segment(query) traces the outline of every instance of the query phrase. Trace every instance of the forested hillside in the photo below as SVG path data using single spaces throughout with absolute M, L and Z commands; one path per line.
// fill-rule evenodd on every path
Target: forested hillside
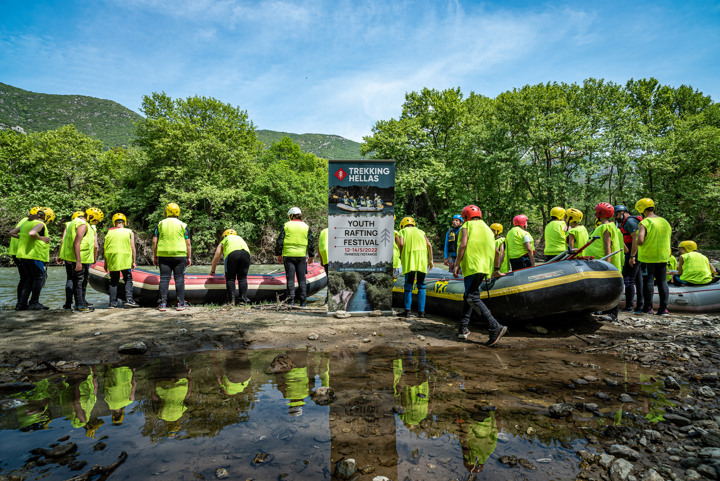
M 133 122 L 141 119 L 140 115 L 113 101 L 78 95 L 58 95 L 35 93 L 0 83 L 0 128 L 20 127 L 27 132 L 36 132 L 52 130 L 71 124 L 84 134 L 99 140 L 107 147 L 130 146 L 134 133 Z
M 268 146 L 280 140 L 284 137 L 288 137 L 305 151 L 330 160 L 353 159 L 362 159 L 361 144 L 337 135 L 315 134 L 297 134 L 267 130 L 258 130 L 257 133 L 260 140 Z

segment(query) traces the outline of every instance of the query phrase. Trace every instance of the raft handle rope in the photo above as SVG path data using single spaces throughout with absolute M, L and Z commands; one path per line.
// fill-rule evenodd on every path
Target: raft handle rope
M 579 256 L 579 254 L 594 242 L 599 239 L 600 239 L 600 236 L 594 236 L 589 239 L 589 241 L 576 252 L 570 256 L 567 260 L 570 260 L 575 258 Z

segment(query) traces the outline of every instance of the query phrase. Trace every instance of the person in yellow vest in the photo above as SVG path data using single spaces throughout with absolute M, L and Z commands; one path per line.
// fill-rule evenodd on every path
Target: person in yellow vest
M 158 417 L 168 423 L 172 423 L 179 420 L 187 410 L 186 401 L 191 394 L 192 382 L 190 375 L 191 370 L 188 367 L 188 376 L 178 379 L 160 379 L 155 381 L 155 388 L 150 399 L 159 403 L 158 410 Z
M 551 209 L 550 215 L 551 219 L 547 224 L 544 231 L 544 240 L 545 244 L 543 253 L 547 261 L 556 256 L 566 251 L 567 226 L 564 220 L 565 214 L 565 209 L 561 207 L 555 207 Z
M 8 253 L 11 257 L 13 262 L 17 268 L 19 276 L 19 280 L 17 288 L 17 302 L 14 310 L 21 310 L 19 302 L 21 295 L 22 287 L 25 282 L 24 276 L 24 272 L 21 267 L 19 262 L 17 262 L 16 254 L 19 238 L 10 234 L 10 242 L 9 246 Z M 29 216 L 25 216 L 15 225 L 15 229 L 19 229 L 22 224 L 29 219 Z
M 674 283 L 677 285 L 706 285 L 712 283 L 717 275 L 717 271 L 706 256 L 697 251 L 697 244 L 691 240 L 687 240 L 680 243 L 678 247 L 680 256 L 677 267 L 677 273 L 674 277 Z
M 85 272 L 83 267 L 81 247 L 85 236 L 89 235 L 90 227 L 86 219 L 86 211 L 77 211 L 80 213 L 74 217 L 66 227 L 61 246 L 59 256 L 64 262 L 67 278 L 71 286 L 72 293 L 75 300 L 75 309 L 79 312 L 91 312 L 94 308 L 85 304 L 82 288 L 85 277 Z M 72 309 L 71 300 L 66 297 L 66 302 L 63 309 Z
M 321 263 L 324 269 L 326 277 L 328 274 L 328 228 L 325 228 L 320 232 L 318 246 L 318 251 Z M 329 290 L 327 290 L 326 295 L 325 304 L 327 304 L 329 300 Z
M 251 261 L 249 247 L 242 237 L 240 237 L 234 229 L 226 229 L 222 235 L 223 239 L 217 246 L 211 266 L 210 275 L 214 277 L 218 261 L 224 256 L 224 268 L 228 301 L 232 306 L 236 306 L 235 285 L 236 278 L 238 285 L 238 297 L 241 304 L 249 302 L 247 295 L 248 287 L 247 277 Z
M 463 464 L 470 474 L 476 475 L 482 472 L 484 465 L 497 448 L 498 438 L 498 427 L 494 412 L 491 412 L 489 416 L 482 421 L 475 421 L 467 428 L 467 432 L 461 445 L 463 454 Z
M 461 268 L 463 273 L 465 286 L 463 316 L 458 325 L 458 339 L 468 339 L 470 331 L 468 327 L 470 322 L 473 310 L 485 321 L 489 332 L 489 338 L 485 345 L 494 347 L 507 332 L 507 327 L 499 324 L 490 311 L 481 300 L 479 291 L 482 281 L 487 277 L 500 270 L 499 253 L 495 246 L 493 231 L 482 220 L 482 213 L 479 207 L 472 205 L 467 205 L 461 213 L 465 221 L 461 229 L 457 260 L 453 273 L 456 279 Z
M 15 255 L 23 274 L 21 278 L 22 286 L 18 286 L 20 294 L 16 308 L 18 310 L 45 310 L 49 308 L 39 303 L 39 296 L 46 278 L 46 266 L 49 261 L 49 246 L 50 238 L 46 223 L 52 222 L 55 217 L 51 210 L 46 211 L 39 207 L 34 207 L 31 211 L 27 221 L 23 223 L 18 227 L 10 231 L 11 236 L 18 235 L 17 249 Z
M 493 223 L 490 227 L 495 236 L 495 246 L 499 256 L 499 260 L 500 270 L 494 272 L 494 277 L 499 277 L 499 274 L 504 274 L 510 271 L 510 266 L 509 257 L 506 251 L 506 239 L 501 235 L 504 229 L 501 223 Z
M 402 406 L 405 412 L 399 415 L 400 420 L 409 426 L 417 425 L 428 416 L 430 403 L 430 386 L 427 377 L 427 372 L 413 369 L 415 373 L 415 381 L 420 383 L 411 385 L 402 382 L 402 377 L 404 373 L 402 359 L 393 359 L 394 391 L 394 396 L 398 404 Z M 423 377 L 418 376 L 418 372 L 425 373 Z
M 168 203 L 165 209 L 166 218 L 159 223 L 155 230 L 153 240 L 153 247 L 154 265 L 159 267 L 160 271 L 159 294 L 159 310 L 163 312 L 167 310 L 167 306 L 170 278 L 174 277 L 177 300 L 177 312 L 186 309 L 184 293 L 185 289 L 184 279 L 186 267 L 191 265 L 191 243 L 187 225 L 179 220 L 180 208 L 176 203 Z
M 58 254 L 57 263 L 60 264 L 65 264 L 66 276 L 65 292 L 66 296 L 66 301 L 62 308 L 68 310 L 72 309 L 72 305 L 74 296 L 73 279 L 73 266 L 64 263 L 67 262 Z M 65 242 L 65 237 L 68 232 L 68 228 L 71 222 L 78 217 L 81 216 L 85 218 L 85 211 L 74 211 L 69 222 L 65 222 L 65 225 L 61 239 L 61 247 Z M 60 252 L 62 254 L 62 247 Z
M 133 284 L 132 271 L 136 266 L 136 253 L 134 232 L 126 227 L 127 220 L 125 215 L 121 213 L 115 213 L 112 218 L 113 227 L 108 230 L 104 240 L 105 271 L 110 273 L 109 298 L 109 308 L 117 308 L 117 291 L 121 274 L 125 285 L 125 292 L 124 303 L 125 307 L 140 307 L 133 299 Z
M 642 262 L 645 274 L 644 281 L 644 292 L 642 313 L 653 314 L 653 305 L 654 283 L 658 284 L 659 303 L 658 315 L 669 315 L 668 307 L 669 291 L 666 278 L 667 260 L 671 254 L 671 241 L 672 229 L 667 220 L 655 214 L 655 205 L 653 200 L 649 198 L 643 198 L 636 203 L 635 208 L 643 217 L 637 235 L 633 241 L 630 262 L 632 266 L 637 262 Z
M 104 215 L 102 211 L 94 206 L 86 210 L 86 218 L 89 226 L 88 230 L 81 243 L 81 261 L 83 269 L 83 274 L 82 293 L 84 305 L 91 306 L 93 305 L 86 300 L 87 287 L 89 280 L 89 267 L 97 260 L 98 247 L 97 224 L 104 219 Z
M 532 237 L 527 231 L 528 218 L 524 215 L 518 215 L 513 218 L 513 227 L 508 231 L 506 240 L 507 254 L 509 256 L 511 269 L 515 271 L 525 268 L 535 266 L 534 251 L 534 242 Z
M 677 274 L 678 264 L 678 260 L 675 256 L 671 254 L 667 261 L 666 268 L 667 275 L 666 279 L 669 285 L 673 283 L 673 275 Z
M 579 209 L 571 208 L 566 211 L 567 219 L 569 225 L 566 240 L 568 246 L 571 250 L 576 251 L 587 244 L 589 237 L 586 227 L 578 223 L 583 219 L 583 214 Z
M 134 376 L 135 371 L 129 367 L 125 366 L 115 367 L 107 366 L 104 375 L 104 399 L 108 406 L 111 412 L 111 418 L 114 424 L 121 424 L 124 417 L 124 408 L 135 401 L 136 381 Z
M 583 251 L 585 256 L 592 256 L 596 259 L 600 259 L 607 256 L 613 252 L 620 251 L 604 260 L 611 264 L 621 272 L 623 267 L 624 259 L 624 252 L 625 247 L 622 238 L 622 234 L 613 221 L 614 219 L 614 208 L 610 203 L 602 202 L 595 206 L 596 216 L 600 223 L 591 234 L 594 238 L 596 236 L 600 237 Z M 617 321 L 619 310 L 619 304 L 604 313 L 609 315 L 612 322 Z
M 308 225 L 302 221 L 302 211 L 297 207 L 291 207 L 288 212 L 289 221 L 284 224 L 283 229 L 280 233 L 276 242 L 275 252 L 278 262 L 284 265 L 286 276 L 286 301 L 293 306 L 295 302 L 295 277 L 297 276 L 299 290 L 297 300 L 302 308 L 306 306 L 306 299 L 307 283 L 306 279 L 307 271 L 307 264 L 311 262 L 314 255 L 314 241 L 313 234 Z
M 426 297 L 425 278 L 428 268 L 434 267 L 432 247 L 424 231 L 417 228 L 414 219 L 410 217 L 404 217 L 400 223 L 400 232 L 398 238 L 398 243 L 404 276 L 404 311 L 398 315 L 407 318 L 411 313 L 413 285 L 416 283 L 418 303 L 418 317 L 422 318 L 426 317 L 425 310 Z

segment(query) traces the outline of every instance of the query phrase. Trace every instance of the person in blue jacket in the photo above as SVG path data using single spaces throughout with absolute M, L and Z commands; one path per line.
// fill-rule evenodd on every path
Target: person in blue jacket
M 459 232 L 463 222 L 462 215 L 456 215 L 452 217 L 451 225 L 446 234 L 444 249 L 444 264 L 448 266 L 450 271 L 453 270 L 457 256 L 457 248 Z

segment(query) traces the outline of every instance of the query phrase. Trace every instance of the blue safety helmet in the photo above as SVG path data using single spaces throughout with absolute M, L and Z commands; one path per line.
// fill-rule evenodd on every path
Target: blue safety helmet
M 452 219 L 452 220 L 456 219 L 460 220 L 461 224 L 464 223 L 463 217 L 460 215 L 454 215 Z
M 615 207 L 614 205 L 614 210 L 615 214 L 616 214 L 620 212 L 628 212 L 629 214 L 629 211 L 627 207 L 623 205 L 616 205 Z

